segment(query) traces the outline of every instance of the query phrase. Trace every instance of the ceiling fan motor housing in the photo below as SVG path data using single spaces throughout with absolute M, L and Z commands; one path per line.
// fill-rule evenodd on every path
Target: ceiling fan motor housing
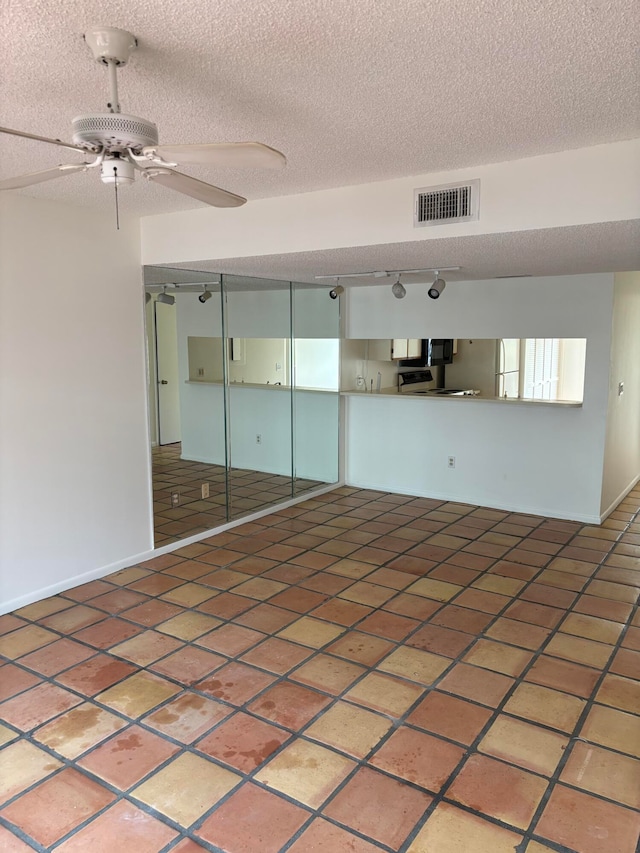
M 74 118 L 72 123 L 74 144 L 85 147 L 89 150 L 104 149 L 109 152 L 117 151 L 122 152 L 128 149 L 139 151 L 146 146 L 158 145 L 158 131 L 155 124 L 146 119 L 136 116 L 119 113 L 92 113 L 80 115 Z

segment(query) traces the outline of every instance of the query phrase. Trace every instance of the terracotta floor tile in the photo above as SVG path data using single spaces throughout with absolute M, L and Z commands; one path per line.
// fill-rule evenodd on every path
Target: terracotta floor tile
M 519 685 L 504 706 L 505 712 L 521 717 L 530 721 L 539 723 L 564 732 L 572 732 L 586 704 L 584 700 L 569 694 L 532 684 L 524 683 Z
M 43 744 L 68 759 L 74 759 L 89 749 L 124 727 L 127 723 L 119 717 L 103 709 L 89 703 L 83 703 L 38 729 L 33 736 L 35 740 Z
M 369 607 L 380 607 L 396 595 L 395 590 L 388 587 L 374 584 L 368 582 L 356 582 L 342 592 L 338 594 L 338 598 Z
M 290 624 L 298 618 L 298 614 L 290 611 L 279 608 L 267 603 L 261 603 L 252 607 L 234 618 L 234 623 L 252 628 L 267 634 L 273 633 L 281 629 Z
M 603 643 L 612 644 L 616 643 L 624 627 L 622 624 L 578 613 L 569 613 L 559 628 L 564 633 L 594 640 Z
M 432 800 L 430 796 L 414 789 L 369 768 L 361 768 L 324 810 L 324 814 L 342 824 L 394 849 L 398 849 L 407 837 Z M 393 811 L 388 808 L 388 803 L 394 803 Z
M 310 617 L 304 617 L 300 618 L 278 633 L 279 637 L 286 640 L 290 640 L 314 648 L 321 648 L 344 633 L 344 628 Z
M 640 758 L 640 717 L 595 703 L 590 710 L 586 720 L 579 734 L 584 739 Z
M 508 577 L 487 573 L 481 577 L 472 584 L 472 588 L 479 589 L 486 591 L 508 596 L 515 596 L 522 590 L 525 585 L 525 581 Z
M 34 674 L 12 664 L 6 664 L 0 668 L 0 702 L 18 694 L 40 683 L 42 679 Z
M 196 580 L 200 578 L 211 571 L 209 564 L 194 560 L 187 560 L 187 561 L 165 569 L 164 573 L 177 578 L 190 581 Z
M 4 721 L 24 732 L 29 731 L 67 710 L 81 703 L 81 698 L 70 692 L 55 685 L 45 682 L 5 701 L 0 707 L 0 712 Z
M 216 589 L 223 590 L 231 589 L 248 580 L 253 576 L 251 574 L 238 571 L 233 568 L 226 569 L 221 568 L 207 574 L 200 576 L 199 583 L 206 586 L 210 586 Z
M 400 679 L 374 672 L 366 676 L 345 694 L 344 698 L 363 706 L 399 718 L 423 694 L 423 688 Z
M 478 751 L 496 757 L 527 770 L 546 776 L 552 776 L 569 742 L 568 738 L 535 725 L 501 714 L 497 718 L 483 738 L 478 746 Z
M 527 566 L 520 563 L 514 563 L 507 560 L 500 560 L 488 569 L 488 574 L 497 574 L 506 577 L 510 577 L 526 581 L 530 581 L 538 573 L 539 569 L 534 567 Z
M 338 640 L 330 645 L 326 650 L 330 653 L 367 666 L 373 666 L 395 648 L 395 644 L 383 639 L 356 631 L 349 631 Z
M 96 700 L 133 719 L 140 716 L 179 692 L 180 688 L 162 678 L 143 671 L 138 671 L 124 680 L 97 695 Z
M 305 735 L 344 752 L 356 758 L 364 758 L 388 731 L 392 725 L 392 721 L 385 717 L 342 701 L 338 701 L 327 710 L 305 731 Z
M 524 680 L 578 696 L 585 699 L 589 698 L 598 680 L 600 674 L 597 670 L 556 658 L 540 655 L 526 675 Z
M 640 651 L 640 627 L 628 627 L 627 631 L 622 642 L 622 647 Z
M 444 602 L 448 601 L 463 590 L 462 586 L 428 578 L 421 578 L 407 588 L 407 593 L 421 596 L 438 601 Z
M 240 776 L 192 753 L 183 753 L 171 761 L 147 780 L 133 790 L 132 796 L 138 799 L 185 827 L 190 826 L 242 780 Z
M 464 750 L 429 734 L 401 726 L 391 736 L 374 754 L 368 761 L 371 765 L 434 792 L 438 793 L 464 755 Z
M 442 802 L 435 809 L 408 849 L 407 853 L 484 853 L 513 853 L 522 839 L 520 835 L 491 823 L 475 815 L 469 813 L 447 802 Z
M 487 613 L 496 614 L 502 610 L 511 602 L 509 597 L 502 595 L 477 589 L 467 588 L 456 598 L 456 604 L 459 606 L 477 610 Z
M 447 605 L 440 610 L 429 620 L 433 624 L 458 630 L 471 634 L 481 633 L 494 618 L 490 615 L 476 610 L 465 608 L 455 605 Z
M 465 662 L 490 670 L 515 677 L 519 676 L 530 661 L 533 656 L 530 652 L 491 640 L 479 639 L 463 657 Z
M 537 807 L 547 788 L 547 780 L 515 767 L 485 756 L 474 754 L 467 761 L 447 792 L 449 798 L 520 829 L 526 829 L 534 815 Z
M 202 584 L 192 583 L 186 583 L 181 586 L 164 593 L 162 599 L 171 603 L 187 607 L 193 607 L 202 603 L 218 594 L 216 590 Z
M 403 554 L 396 557 L 389 562 L 386 567 L 398 571 L 420 577 L 427 575 L 437 565 L 437 561 L 430 559 L 426 559 L 407 554 Z
M 256 645 L 265 638 L 264 634 L 255 630 L 233 624 L 226 624 L 217 628 L 196 640 L 196 645 L 205 647 L 217 653 L 232 657 L 238 655 Z
M 52 596 L 35 602 L 19 609 L 15 611 L 15 616 L 33 621 L 41 620 L 54 613 L 73 607 L 73 603 L 60 596 Z
M 21 619 L 12 614 L 8 613 L 0 616 L 0 635 L 6 634 L 19 628 L 27 625 L 27 622 L 23 619 Z
M 66 768 L 59 773 L 47 779 L 2 810 L 0 814 L 44 847 L 48 847 L 114 800 L 115 796 L 105 788 L 71 768 Z
M 640 678 L 640 652 L 629 649 L 621 648 L 615 655 L 612 663 L 610 669 L 612 673 L 633 678 Z
M 270 637 L 242 656 L 242 661 L 277 674 L 282 675 L 288 672 L 312 654 L 311 650 L 281 639 Z
M 147 725 L 168 736 L 182 743 L 190 744 L 231 713 L 231 709 L 219 702 L 201 696 L 192 692 L 187 692 L 180 695 L 144 718 L 143 722 Z
M 111 585 L 103 580 L 95 580 L 81 585 L 69 590 L 65 590 L 64 597 L 76 601 L 84 601 L 98 596 L 112 589 Z
M 123 658 L 142 667 L 154 662 L 181 647 L 183 643 L 175 638 L 153 630 L 146 630 L 132 638 L 111 648 L 109 653 Z
M 243 773 L 250 773 L 267 759 L 290 738 L 290 734 L 270 724 L 242 712 L 238 712 L 226 720 L 197 744 L 196 748 Z
M 367 580 L 371 583 L 388 587 L 399 591 L 404 589 L 415 581 L 415 576 L 407 573 L 387 568 L 379 568 L 371 574 L 367 576 Z
M 2 747 L 19 737 L 18 733 L 14 731 L 7 726 L 0 723 L 0 747 Z
M 640 827 L 640 815 L 629 810 L 589 795 L 569 789 L 562 785 L 556 785 L 536 827 L 535 834 L 584 853 L 635 853 Z
M 242 705 L 251 699 L 274 681 L 274 677 L 262 671 L 238 662 L 232 662 L 219 669 L 203 680 L 194 685 L 195 689 L 205 693 L 214 698 L 220 699 L 233 705 Z
M 277 853 L 309 818 L 309 812 L 251 783 L 247 783 L 236 792 L 206 820 L 197 831 L 197 835 L 215 846 L 232 853 Z
M 518 600 L 509 606 L 502 615 L 512 619 L 539 626 L 549 628 L 555 628 L 564 616 L 564 611 L 558 608 L 548 606 L 526 601 Z
M 183 612 L 177 605 L 173 605 L 156 599 L 150 599 L 150 600 L 127 611 L 126 614 L 126 619 L 148 627 L 152 627 L 171 618 Z
M 33 847 L 20 840 L 17 835 L 0 825 L 0 849 L 2 849 L 4 853 L 32 853 Z
M 471 583 L 479 576 L 479 572 L 449 563 L 443 563 L 430 571 L 427 577 L 431 579 L 439 580 L 458 585 L 464 586 Z
M 163 848 L 178 835 L 175 830 L 126 801 L 119 801 L 56 849 L 62 853 L 84 853 L 89 850 L 95 853 L 104 853 L 120 848 L 136 849 L 136 853 L 154 853 Z
M 431 685 L 451 664 L 451 660 L 445 657 L 405 646 L 401 646 L 393 652 L 377 665 L 377 670 L 402 677 L 425 686 Z
M 551 633 L 550 629 L 521 622 L 512 619 L 501 617 L 486 630 L 485 635 L 494 639 L 535 651 L 545 642 Z
M 135 625 L 116 617 L 111 617 L 81 630 L 74 635 L 74 639 L 99 649 L 105 650 L 138 634 L 144 629 L 140 626 Z
M 223 619 L 231 619 L 254 606 L 254 602 L 250 599 L 235 595 L 232 593 L 221 593 L 197 606 L 197 610 L 217 617 Z
M 602 704 L 633 713 L 640 713 L 640 681 L 613 674 L 606 674 L 596 696 L 596 701 Z M 636 676 L 640 676 L 640 672 L 636 672 Z
M 101 745 L 79 761 L 77 764 L 122 791 L 126 791 L 167 760 L 179 750 L 177 746 L 139 726 L 129 727 Z
M 21 740 L 3 748 L 0 754 L 0 805 L 35 783 L 41 781 L 61 767 L 62 763 L 28 741 Z
M 193 646 L 185 646 L 173 653 L 151 665 L 149 669 L 157 673 L 168 677 L 177 681 L 184 686 L 191 686 L 229 661 L 227 658 Z
M 607 798 L 640 811 L 640 761 L 591 744 L 578 742 L 574 744 L 573 749 L 560 777 L 561 781 L 573 786 Z
M 291 587 L 280 592 L 271 599 L 270 604 L 300 613 L 306 613 L 321 605 L 327 600 L 328 596 L 324 594 L 303 588 Z
M 583 638 L 561 633 L 557 633 L 550 641 L 545 649 L 546 654 L 601 669 L 605 667 L 613 651 L 613 647 L 608 645 Z
M 95 623 L 104 619 L 104 612 L 100 610 L 80 604 L 79 604 L 68 609 L 41 620 L 40 624 L 48 628 L 61 633 L 70 633 Z
M 322 570 L 338 561 L 338 556 L 313 550 L 297 555 L 294 559 L 295 563 L 315 570 Z
M 431 615 L 442 607 L 442 603 L 436 601 L 405 593 L 400 593 L 385 604 L 383 609 L 392 613 L 422 620 L 428 619 Z
M 350 600 L 342 600 L 334 598 L 322 604 L 311 612 L 311 616 L 330 622 L 333 622 L 346 627 L 349 627 L 358 622 L 372 612 L 371 607 L 356 603 Z
M 301 740 L 297 740 L 287 746 L 265 766 L 256 773 L 255 778 L 271 788 L 281 792 L 314 809 L 319 808 L 334 790 L 346 777 L 356 765 L 353 761 L 321 746 Z M 313 774 L 307 772 L 309 767 L 313 768 Z
M 311 660 L 296 669 L 289 677 L 292 681 L 298 681 L 333 695 L 338 695 L 345 690 L 367 670 L 363 667 L 344 660 L 340 660 L 328 655 L 316 654 Z
M 58 675 L 56 679 L 62 684 L 78 692 L 88 696 L 93 696 L 133 673 L 136 669 L 132 664 L 113 658 L 109 655 L 99 653 L 90 659 Z
M 376 636 L 398 642 L 402 640 L 420 624 L 419 620 L 411 619 L 395 614 L 388 613 L 382 610 L 377 610 L 363 620 L 358 626 L 359 630 L 369 633 Z
M 447 673 L 439 684 L 440 689 L 495 708 L 502 700 L 514 683 L 514 678 L 459 662 L 449 673 Z
M 18 629 L 10 633 L 0 637 L 0 655 L 12 660 L 18 658 L 59 639 L 58 635 L 50 631 L 35 625 L 30 625 Z
M 185 641 L 193 640 L 210 631 L 222 623 L 216 618 L 205 614 L 189 611 L 175 616 L 163 622 L 156 627 L 157 631 Z
M 115 589 L 107 593 L 92 599 L 89 602 L 92 607 L 100 609 L 112 615 L 116 615 L 130 608 L 140 604 L 148 600 L 146 595 L 142 594 L 131 589 Z M 139 581 L 140 585 L 145 581 Z
M 591 581 L 586 588 L 584 592 L 590 595 L 621 602 L 633 604 L 637 601 L 637 590 L 625 585 L 596 579 Z
M 407 718 L 407 722 L 419 727 L 467 745 L 471 744 L 485 725 L 491 716 L 491 711 L 467 701 L 434 690 L 429 693 L 411 713 Z
M 289 849 L 289 853 L 309 853 L 309 851 L 317 851 L 317 853 L 333 853 L 339 851 L 349 851 L 349 853 L 379 853 L 380 848 L 325 820 L 316 818 Z
M 331 700 L 321 694 L 300 685 L 284 681 L 270 688 L 248 706 L 248 711 L 272 721 L 286 728 L 297 731 L 304 726 L 324 708 L 328 705 Z
M 46 676 L 52 676 L 81 662 L 95 655 L 95 650 L 69 639 L 63 638 L 21 658 L 20 664 Z
M 599 598 L 594 595 L 584 594 L 579 597 L 574 606 L 574 611 L 624 624 L 627 620 L 632 610 L 632 605 L 624 602 L 614 601 L 610 599 Z
M 358 580 L 372 573 L 375 568 L 372 564 L 351 559 L 342 559 L 329 566 L 326 570 L 328 573 L 337 575 L 354 580 Z M 334 543 L 346 545 L 348 543 Z M 318 546 L 323 549 L 326 546 Z
M 458 657 L 474 640 L 473 636 L 462 632 L 440 627 L 436 625 L 426 624 L 405 641 L 408 646 L 453 658 Z

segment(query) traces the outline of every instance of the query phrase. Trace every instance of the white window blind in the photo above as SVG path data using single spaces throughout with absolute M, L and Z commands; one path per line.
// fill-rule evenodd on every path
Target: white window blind
M 526 339 L 524 358 L 523 396 L 530 399 L 553 400 L 557 399 L 559 366 L 559 339 Z

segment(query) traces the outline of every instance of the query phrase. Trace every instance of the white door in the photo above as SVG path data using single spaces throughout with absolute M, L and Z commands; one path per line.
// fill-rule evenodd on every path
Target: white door
M 165 445 L 181 441 L 179 399 L 179 384 L 177 338 L 176 305 L 168 305 L 155 301 L 155 314 L 157 383 L 159 445 Z

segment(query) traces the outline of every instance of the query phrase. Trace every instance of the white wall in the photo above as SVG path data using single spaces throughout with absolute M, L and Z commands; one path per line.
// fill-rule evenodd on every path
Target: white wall
M 4 193 L 0 201 L 0 597 L 3 609 L 11 609 L 117 567 L 118 562 L 152 548 L 152 534 L 144 338 L 138 221 L 122 222 L 120 231 L 115 230 L 111 208 L 103 216 L 81 209 Z
M 403 399 L 357 396 L 347 398 L 346 479 L 350 485 L 398 491 L 590 521 L 599 519 L 607 409 L 613 299 L 613 274 L 449 283 L 445 295 L 436 302 L 427 299 L 423 286 L 409 284 L 405 300 L 395 300 L 387 288 L 363 287 L 349 289 L 348 336 L 353 338 L 414 337 L 490 338 L 509 337 L 587 337 L 584 403 L 582 407 L 569 409 L 531 404 L 491 402 L 481 400 Z M 449 455 L 457 457 L 454 471 L 445 466 Z
M 466 169 L 413 176 L 367 184 L 259 200 L 233 210 L 208 208 L 147 217 L 142 220 L 143 261 L 152 264 L 254 256 L 399 242 L 428 241 L 448 237 L 498 233 L 632 219 L 640 217 L 640 140 L 630 140 Z M 480 178 L 481 182 L 481 220 L 446 226 L 445 236 L 440 228 L 413 228 L 413 189 Z
M 608 414 L 603 474 L 602 503 L 601 507 L 603 515 L 608 513 L 640 477 L 640 271 L 615 274 L 612 339 L 609 384 Z M 617 391 L 619 382 L 624 382 L 624 393 L 620 396 Z

